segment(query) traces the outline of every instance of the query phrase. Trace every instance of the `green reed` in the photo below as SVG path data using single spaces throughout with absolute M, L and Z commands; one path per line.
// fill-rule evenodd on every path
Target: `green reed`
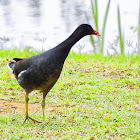
M 121 27 L 121 23 L 120 10 L 119 6 L 118 4 L 117 9 L 118 23 L 119 36 L 120 48 L 120 53 L 123 54 L 124 54 L 124 35 Z
M 104 45 L 104 40 L 105 30 L 107 19 L 108 14 L 111 0 L 109 0 L 107 6 L 106 11 L 104 17 L 103 27 L 102 32 L 101 38 L 100 49 L 100 53 L 103 54 L 104 47 L 103 49 Z
M 103 49 L 104 44 L 104 40 L 105 30 L 107 19 L 108 14 L 111 0 L 108 0 L 108 5 L 107 3 L 106 11 L 104 17 L 103 27 L 101 37 L 101 41 L 99 37 L 98 40 L 98 42 L 97 40 L 98 46 L 100 46 L 100 50 L 99 48 L 101 54 L 103 54 L 104 48 Z M 96 30 L 99 31 L 98 19 L 99 17 L 98 8 L 98 4 L 97 0 L 91 0 L 91 5 L 92 13 L 95 25 Z M 94 49 L 94 53 L 98 53 L 97 52 L 95 45 L 95 41 L 92 36 L 90 36 L 90 40 Z M 89 23 L 88 17 L 86 14 L 86 18 Z
M 139 3 L 139 13 L 138 26 L 137 28 L 138 32 L 138 51 L 140 54 L 140 1 Z

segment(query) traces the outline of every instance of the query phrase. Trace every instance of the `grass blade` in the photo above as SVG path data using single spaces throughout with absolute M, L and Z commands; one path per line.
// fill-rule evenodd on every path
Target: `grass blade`
M 97 0 L 91 0 L 91 4 L 92 12 L 93 17 L 96 29 L 98 32 L 98 7 Z M 98 37 L 98 46 L 100 46 L 100 40 Z M 92 40 L 92 38 L 94 37 L 90 37 L 91 42 Z M 96 50 L 95 51 L 96 53 Z
M 119 4 L 117 7 L 118 21 L 119 37 L 120 47 L 121 55 L 124 54 L 124 39 L 121 28 L 121 22 L 120 13 Z
M 107 6 L 104 19 L 103 26 L 102 34 L 101 39 L 100 49 L 100 53 L 103 54 L 103 50 L 104 42 L 104 35 L 106 34 L 104 34 L 107 20 L 109 9 L 111 0 L 109 0 Z
M 140 1 L 139 4 L 139 17 L 138 22 L 139 26 L 138 24 L 139 27 L 137 28 L 138 32 L 138 53 L 140 53 Z
M 90 37 L 90 41 L 94 49 L 94 53 L 96 53 L 96 48 L 94 42 L 93 36 L 91 34 Z M 87 14 L 85 12 L 85 16 L 88 24 L 89 24 L 89 20 Z
M 92 12 L 95 24 L 96 29 L 98 32 L 98 11 L 97 2 L 98 1 L 94 0 L 94 2 L 91 0 L 91 4 Z
M 136 30 L 140 30 L 140 26 L 139 25 L 136 29 Z

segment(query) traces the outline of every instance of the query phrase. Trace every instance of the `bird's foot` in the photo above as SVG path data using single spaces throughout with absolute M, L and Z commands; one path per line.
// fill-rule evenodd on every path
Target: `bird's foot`
M 31 119 L 33 122 L 42 123 L 42 122 L 34 119 L 30 117 L 26 117 L 23 123 L 24 124 L 28 119 L 29 123 Z

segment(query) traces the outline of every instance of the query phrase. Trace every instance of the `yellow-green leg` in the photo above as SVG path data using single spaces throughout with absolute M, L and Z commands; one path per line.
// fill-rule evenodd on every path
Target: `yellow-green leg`
M 25 104 L 26 112 L 25 113 L 26 117 L 23 123 L 27 122 L 25 121 L 30 119 L 35 122 L 41 123 L 41 122 L 34 119 L 30 117 L 29 118 L 28 111 L 28 103 L 29 101 L 28 94 L 25 94 Z
M 28 118 L 29 120 L 28 111 L 28 100 L 29 102 L 28 94 L 25 94 L 25 104 L 26 112 L 25 113 L 26 117 L 24 121 L 24 124 Z
M 43 98 L 42 102 L 41 106 L 42 105 L 43 118 L 43 123 L 45 123 L 45 98 Z

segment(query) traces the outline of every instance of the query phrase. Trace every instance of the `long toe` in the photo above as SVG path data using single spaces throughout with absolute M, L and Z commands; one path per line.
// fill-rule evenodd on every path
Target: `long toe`
M 34 122 L 41 123 L 43 122 L 37 120 L 30 117 L 28 118 Z
M 24 124 L 27 120 L 31 123 L 32 120 L 35 124 L 37 122 L 38 123 L 42 123 L 42 122 L 34 119 L 30 117 L 27 118 L 26 117 L 23 123 Z M 30 122 L 30 120 L 31 120 L 31 121 Z

